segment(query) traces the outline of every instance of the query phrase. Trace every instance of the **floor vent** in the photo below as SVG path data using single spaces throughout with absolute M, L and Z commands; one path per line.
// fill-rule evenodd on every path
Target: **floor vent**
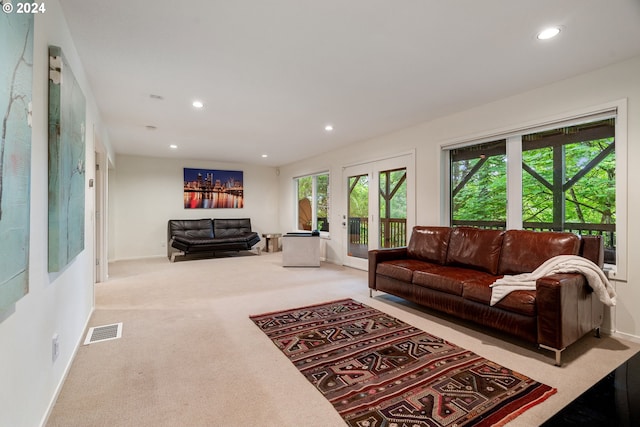
M 91 344 L 99 342 L 111 340 L 120 338 L 122 334 L 122 323 L 115 323 L 117 324 L 106 325 L 102 326 L 92 327 L 88 330 L 84 343 L 84 345 Z

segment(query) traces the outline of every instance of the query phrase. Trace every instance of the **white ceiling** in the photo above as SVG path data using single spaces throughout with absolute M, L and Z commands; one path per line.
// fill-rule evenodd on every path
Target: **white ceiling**
M 60 0 L 79 54 L 106 125 L 112 145 L 117 153 L 147 156 L 189 158 L 279 166 L 418 123 L 450 114 L 640 55 L 640 0 L 268 0 Z M 536 40 L 536 32 L 551 24 L 563 27 L 557 39 L 544 42 Z M 199 98 L 206 106 L 196 111 L 190 103 Z M 327 122 L 336 128 L 331 134 L 324 131 Z M 169 144 L 179 145 L 177 150 L 168 149 Z M 152 99 L 150 95 L 163 96 L 163 100 Z

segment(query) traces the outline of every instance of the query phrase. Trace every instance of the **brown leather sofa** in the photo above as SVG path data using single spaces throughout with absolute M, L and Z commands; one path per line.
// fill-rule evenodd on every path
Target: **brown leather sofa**
M 560 354 L 567 347 L 592 330 L 598 334 L 603 319 L 604 305 L 593 293 L 584 276 L 578 273 L 566 273 L 550 275 L 537 280 L 535 291 L 521 290 L 511 292 L 494 306 L 490 306 L 491 292 L 490 284 L 505 274 L 511 275 L 533 271 L 547 260 L 557 255 L 581 255 L 602 267 L 604 254 L 603 243 L 599 236 L 579 236 L 569 233 L 516 230 L 486 230 L 469 227 L 435 227 L 415 226 L 408 247 L 369 251 L 369 279 L 370 297 L 373 290 L 389 293 L 430 308 L 501 331 L 511 334 L 541 347 L 555 352 L 556 365 L 561 365 Z

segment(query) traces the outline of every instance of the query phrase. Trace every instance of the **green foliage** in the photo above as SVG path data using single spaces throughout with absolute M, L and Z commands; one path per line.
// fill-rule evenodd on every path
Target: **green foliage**
M 498 155 L 490 157 L 459 161 L 452 164 L 452 189 L 454 190 L 460 186 L 464 179 L 469 179 L 459 190 L 452 199 L 453 220 L 479 220 L 506 221 L 506 155 Z M 475 174 L 470 176 L 472 169 L 480 162 L 484 162 Z
M 407 205 L 406 170 L 406 169 L 388 171 L 389 181 L 389 192 L 393 194 L 389 201 L 390 207 L 390 211 L 389 216 L 387 216 L 385 199 L 387 188 L 387 171 L 380 172 L 379 176 L 380 186 L 379 198 L 380 212 L 379 218 L 385 218 L 406 219 Z
M 572 186 L 564 190 L 565 209 L 564 216 L 564 221 L 570 223 L 605 224 L 615 224 L 615 154 L 611 153 Z M 553 195 L 552 190 L 548 188 L 528 172 L 523 172 L 523 221 L 542 222 L 553 222 Z M 561 183 L 565 185 L 579 173 L 597 156 L 614 141 L 610 139 L 606 139 L 564 145 L 565 173 Z M 553 150 L 549 147 L 539 149 L 523 152 L 523 162 L 543 177 L 549 184 L 553 185 Z
M 380 218 L 387 218 L 406 219 L 407 201 L 406 169 L 389 171 L 389 192 L 394 194 L 390 201 L 390 215 L 387 216 L 385 199 L 382 195 L 386 195 L 387 187 L 387 171 L 380 172 L 379 177 L 380 190 L 378 195 L 380 206 Z M 349 178 L 349 187 L 354 189 L 352 189 L 349 200 L 349 216 L 353 217 L 368 218 L 369 212 L 369 181 L 366 174 Z
M 298 200 L 303 200 L 301 199 L 308 198 L 311 202 L 313 191 L 313 176 L 308 176 L 306 177 L 302 177 L 297 180 L 298 190 Z
M 367 175 L 362 175 L 360 176 L 350 177 L 349 182 L 349 188 L 353 189 L 350 194 L 349 199 L 349 217 L 353 217 L 368 218 L 369 212 L 369 183 Z
M 328 218 L 329 196 L 329 174 L 324 174 L 320 175 L 302 177 L 297 179 L 298 197 L 298 201 L 305 199 L 309 200 L 311 206 L 314 206 L 313 201 L 314 179 L 315 177 L 315 188 L 316 202 L 315 206 L 316 210 L 316 216 L 318 219 L 318 223 L 314 228 L 313 224 L 309 224 L 310 227 L 325 231 L 329 230 Z
M 317 181 L 316 183 L 317 187 L 316 191 L 317 197 L 317 217 L 328 218 L 329 187 L 329 175 L 319 175 L 316 177 Z
M 602 224 L 615 224 L 615 151 L 609 154 L 570 187 L 565 186 L 594 159 L 613 142 L 613 138 L 596 140 L 563 145 L 565 170 L 562 180 L 564 204 L 564 222 L 571 223 Z M 452 162 L 451 168 L 452 204 L 452 215 L 454 220 L 501 221 L 506 220 L 506 159 L 504 155 L 495 155 L 485 159 L 481 158 Z M 554 214 L 553 195 L 554 174 L 553 163 L 554 148 L 549 147 L 523 151 L 523 164 L 533 170 L 534 175 L 523 169 L 522 184 L 523 222 L 553 223 Z M 472 176 L 471 171 L 480 162 L 484 163 Z M 466 180 L 461 188 L 455 190 Z

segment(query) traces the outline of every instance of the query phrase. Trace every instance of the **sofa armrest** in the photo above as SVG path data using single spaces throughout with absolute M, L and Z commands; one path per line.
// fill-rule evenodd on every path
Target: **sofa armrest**
M 386 261 L 396 259 L 407 259 L 407 249 L 405 246 L 400 248 L 395 248 L 371 250 L 368 253 L 368 267 L 369 289 L 376 289 L 375 279 L 376 275 L 377 264 Z
M 603 318 L 604 306 L 594 294 L 583 275 L 578 273 L 563 273 L 546 276 L 537 280 L 536 300 L 538 315 L 538 344 L 560 351 L 579 339 L 587 333 L 601 326 Z

